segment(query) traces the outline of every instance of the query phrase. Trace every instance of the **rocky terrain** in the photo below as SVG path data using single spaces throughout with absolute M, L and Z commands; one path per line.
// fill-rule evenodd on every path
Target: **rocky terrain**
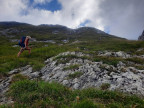
M 139 36 L 138 40 L 144 40 L 144 30 L 140 36 Z
M 45 30 L 50 33 L 55 34 L 63 33 L 68 34 L 79 34 L 88 32 L 92 32 L 96 34 L 98 33 L 99 34 L 105 34 L 109 35 L 108 34 L 98 29 L 90 27 L 83 27 L 76 29 L 72 29 L 65 26 L 59 25 L 52 25 L 42 24 L 38 26 L 36 26 L 24 23 L 14 22 L 0 22 L 0 28 L 4 30 L 1 30 L 0 33 L 5 36 L 8 36 L 8 34 L 17 34 L 21 32 L 23 33 L 26 32 L 30 32 L 30 30 L 26 28 L 21 29 L 19 28 L 21 27 L 25 27 L 25 26 L 31 27 L 36 30 L 38 30 L 42 32 L 42 31 L 44 32 Z M 6 28 L 8 29 L 5 29 Z
M 118 39 L 125 40 L 125 39 L 108 34 L 103 31 L 100 30 L 95 28 L 89 27 L 81 27 L 76 29 L 72 29 L 65 26 L 59 25 L 49 25 L 43 24 L 36 26 L 29 24 L 17 22 L 0 22 L 0 35 L 1 37 L 4 36 L 10 39 L 10 41 L 14 42 L 22 36 L 30 35 L 30 36 L 38 41 L 47 41 L 52 40 L 54 41 L 73 40 L 71 41 L 79 39 L 85 40 L 89 39 L 89 40 L 93 39 L 97 40 L 104 39 Z
M 28 76 L 31 80 L 35 79 L 39 79 L 50 82 L 55 81 L 60 83 L 72 89 L 82 89 L 92 87 L 100 88 L 103 84 L 108 84 L 109 86 L 108 90 L 117 90 L 126 93 L 132 94 L 136 94 L 140 96 L 144 96 L 144 70 L 141 70 L 136 68 L 130 65 L 135 63 L 129 62 L 128 61 L 129 65 L 126 64 L 121 61 L 115 66 L 106 64 L 102 61 L 98 62 L 95 62 L 88 58 L 91 56 L 91 55 L 80 52 L 63 52 L 65 53 L 61 53 L 59 55 L 50 58 L 45 61 L 45 66 L 39 71 L 33 71 L 32 67 L 29 65 L 10 71 L 8 77 L 4 79 L 0 79 L 0 93 L 1 91 L 0 98 L 0 102 L 1 104 L 6 103 L 12 103 L 13 101 L 5 96 L 8 90 L 12 80 L 12 78 L 14 75 L 19 73 L 25 76 Z M 121 51 L 117 52 L 101 51 L 99 53 L 98 51 L 98 56 L 103 56 L 107 57 L 109 56 L 120 57 L 124 59 L 128 58 L 137 57 L 144 58 L 144 56 L 140 55 L 142 56 L 131 55 Z

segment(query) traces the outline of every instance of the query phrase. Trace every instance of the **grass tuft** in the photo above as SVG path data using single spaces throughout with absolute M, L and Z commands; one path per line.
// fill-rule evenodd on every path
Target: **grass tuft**
M 128 108 L 132 106 L 137 105 L 137 108 L 143 108 L 144 104 L 144 100 L 136 96 L 131 96 L 114 91 L 102 90 L 94 88 L 85 89 L 81 90 L 76 90 L 72 91 L 72 90 L 60 84 L 53 82 L 51 83 L 40 81 L 37 83 L 36 81 L 24 80 L 13 82 L 9 90 L 8 95 L 9 96 L 14 99 L 14 104 L 8 106 L 8 107 L 12 107 L 12 106 L 16 107 L 16 106 L 28 108 L 33 107 L 37 108 L 40 107 L 68 108 L 124 108 L 124 107 Z
M 107 90 L 110 86 L 110 84 L 108 83 L 103 83 L 100 88 L 103 90 Z
M 80 65 L 78 64 L 74 64 L 76 65 L 71 65 L 64 68 L 63 67 L 64 72 L 66 70 L 71 70 L 78 69 Z
M 19 81 L 25 80 L 29 78 L 28 77 L 21 74 L 17 74 L 13 76 L 11 82 L 12 83 Z
M 76 78 L 79 77 L 84 73 L 80 72 L 76 72 L 72 74 L 69 74 L 68 76 L 70 79 L 72 78 Z

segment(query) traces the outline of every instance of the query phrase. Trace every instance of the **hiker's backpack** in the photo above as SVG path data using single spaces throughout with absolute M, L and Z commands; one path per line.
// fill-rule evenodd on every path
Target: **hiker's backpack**
M 26 37 L 27 36 L 22 36 L 18 44 L 19 44 L 21 47 L 23 43 L 24 44 Z

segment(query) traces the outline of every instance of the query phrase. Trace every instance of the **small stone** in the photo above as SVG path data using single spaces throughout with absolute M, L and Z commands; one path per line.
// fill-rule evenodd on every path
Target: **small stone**
M 78 89 L 79 88 L 79 84 L 77 83 L 75 83 L 73 87 L 74 89 Z
M 9 72 L 9 75 L 18 73 L 18 69 L 15 69 Z
M 79 78 L 76 78 L 72 81 L 75 83 L 79 82 L 78 79 Z
M 39 72 L 34 72 L 33 74 L 32 72 L 30 76 L 33 78 L 37 78 L 39 76 Z
M 24 75 L 28 75 L 30 78 L 30 74 L 32 71 L 32 67 L 29 67 L 29 68 L 25 70 L 22 72 L 20 72 Z
M 65 85 L 67 85 L 69 83 L 68 80 L 63 80 L 62 84 Z

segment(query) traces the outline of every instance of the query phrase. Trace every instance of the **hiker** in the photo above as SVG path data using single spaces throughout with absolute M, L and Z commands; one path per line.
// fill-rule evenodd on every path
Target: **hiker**
M 25 50 L 28 50 L 30 55 L 31 51 L 31 50 L 28 46 L 29 42 L 30 41 L 28 40 L 32 38 L 29 36 L 23 36 L 19 42 L 19 46 L 21 46 L 21 48 L 17 55 L 17 57 L 19 57 L 21 53 Z

